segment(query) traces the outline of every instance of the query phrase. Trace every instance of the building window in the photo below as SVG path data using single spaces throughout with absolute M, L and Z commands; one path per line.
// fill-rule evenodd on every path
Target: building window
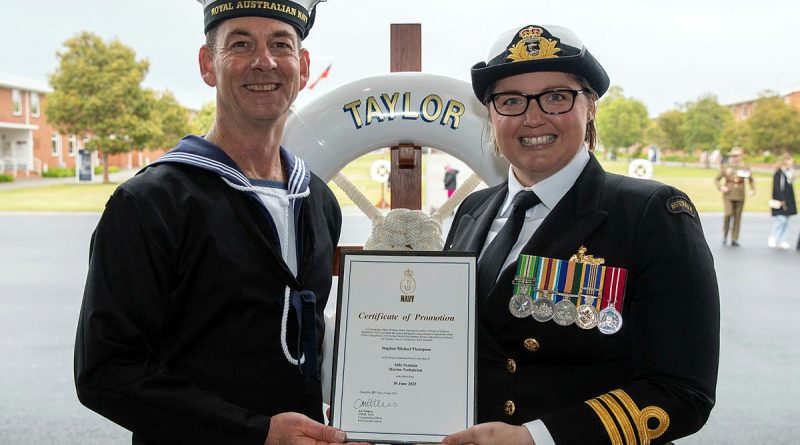
M 17 89 L 12 89 L 12 114 L 17 116 L 22 114 L 22 96 L 21 91 Z
M 70 135 L 68 141 L 68 155 L 71 156 L 75 156 L 76 151 L 77 147 L 77 136 L 75 135 Z
M 61 141 L 60 137 L 57 133 L 53 133 L 51 137 L 51 145 L 52 153 L 51 151 L 52 156 L 56 157 L 60 156 L 61 148 Z
M 39 94 L 35 92 L 31 92 L 30 94 L 31 104 L 31 113 L 32 117 L 40 117 L 40 99 Z

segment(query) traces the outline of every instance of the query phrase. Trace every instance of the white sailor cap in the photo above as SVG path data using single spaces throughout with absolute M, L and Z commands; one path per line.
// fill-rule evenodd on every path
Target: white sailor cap
M 298 30 L 301 40 L 307 36 L 314 22 L 316 5 L 327 0 L 296 0 L 252 1 L 208 0 L 197 0 L 204 8 L 204 32 L 208 32 L 213 27 L 220 22 L 231 18 L 247 16 L 253 16 L 277 19 L 293 25 Z

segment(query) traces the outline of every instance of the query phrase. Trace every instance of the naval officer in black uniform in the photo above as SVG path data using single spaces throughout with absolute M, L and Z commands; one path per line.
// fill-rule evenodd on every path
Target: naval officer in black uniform
M 92 239 L 89 270 L 75 345 L 75 378 L 79 399 L 85 405 L 131 431 L 133 444 L 323 444 L 345 441 L 345 433 L 324 424 L 319 369 L 323 330 L 323 311 L 330 288 L 333 252 L 341 230 L 341 212 L 329 188 L 280 142 L 290 106 L 308 79 L 309 55 L 301 42 L 311 28 L 318 0 L 232 1 L 200 0 L 204 7 L 206 43 L 199 51 L 200 72 L 205 83 L 216 88 L 217 115 L 208 135 L 184 137 L 172 151 L 119 187 L 108 202 Z
M 719 352 L 719 298 L 713 262 L 695 207 L 682 191 L 660 183 L 606 173 L 594 156 L 597 101 L 606 91 L 610 81 L 603 68 L 572 31 L 556 26 L 531 24 L 504 33 L 493 47 L 487 61 L 476 64 L 471 71 L 474 92 L 487 107 L 497 153 L 511 162 L 507 182 L 472 194 L 458 209 L 445 248 L 479 252 L 478 273 L 479 322 L 478 415 L 479 425 L 447 437 L 446 444 L 662 444 L 698 431 L 705 423 L 714 404 Z M 567 260 L 572 257 L 627 270 L 624 298 L 618 304 L 617 321 L 601 330 L 594 326 L 538 321 L 511 303 L 519 254 Z M 624 42 L 614 51 L 625 52 Z

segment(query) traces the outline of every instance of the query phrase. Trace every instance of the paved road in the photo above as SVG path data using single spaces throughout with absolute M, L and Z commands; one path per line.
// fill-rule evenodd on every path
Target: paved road
M 76 322 L 87 265 L 87 250 L 90 234 L 98 219 L 97 214 L 56 214 L 50 215 L 0 214 L 0 339 L 0 444 L 26 445 L 53 444 L 109 445 L 130 443 L 129 434 L 79 405 L 74 394 L 72 379 L 72 352 Z M 800 416 L 800 385 L 796 385 L 800 360 L 796 339 L 800 337 L 800 325 L 795 321 L 800 311 L 800 297 L 797 290 L 800 256 L 797 252 L 767 249 L 765 243 L 771 222 L 768 216 L 747 214 L 744 219 L 742 248 L 722 247 L 719 234 L 721 215 L 706 215 L 703 219 L 715 258 L 722 299 L 722 353 L 717 405 L 707 426 L 696 436 L 682 440 L 680 444 L 704 444 L 794 443 L 800 432 L 796 419 Z M 348 213 L 344 223 L 343 244 L 363 244 L 369 226 L 366 218 Z M 800 226 L 796 217 L 789 235 L 796 241 Z

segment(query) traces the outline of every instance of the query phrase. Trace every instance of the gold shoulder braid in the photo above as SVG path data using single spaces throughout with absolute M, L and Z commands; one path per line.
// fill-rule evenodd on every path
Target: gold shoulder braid
M 661 407 L 651 406 L 639 410 L 635 403 L 625 391 L 618 389 L 585 402 L 596 412 L 605 428 L 613 445 L 649 445 L 651 441 L 663 435 L 669 427 L 670 421 L 668 414 Z M 651 419 L 658 420 L 657 428 L 649 428 L 648 423 Z M 617 424 L 621 427 L 625 442 L 623 442 Z M 634 425 L 640 441 L 637 442 L 633 427 Z

